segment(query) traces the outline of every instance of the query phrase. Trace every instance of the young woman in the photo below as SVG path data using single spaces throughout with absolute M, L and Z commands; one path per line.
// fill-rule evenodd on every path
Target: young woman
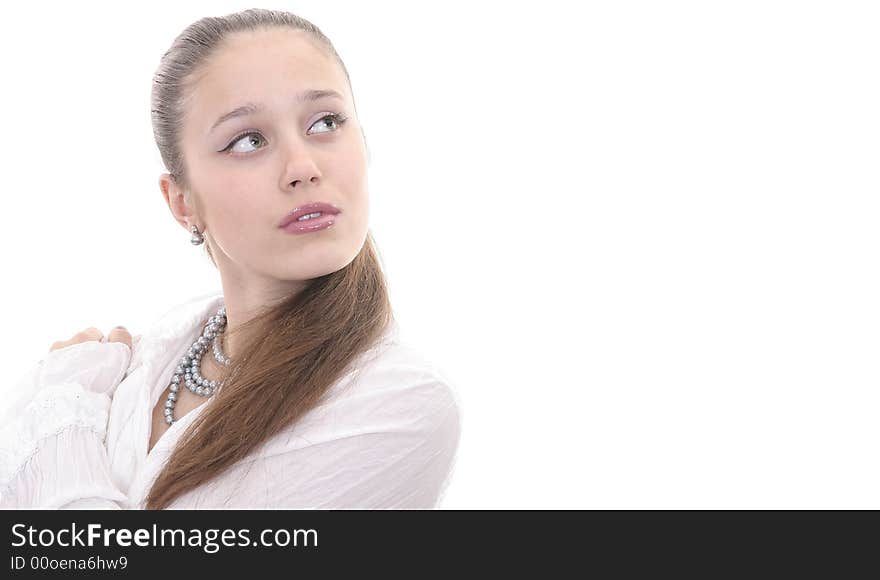
M 59 343 L 27 374 L 8 403 L 0 441 L 0 507 L 111 508 L 428 508 L 437 506 L 449 482 L 460 438 L 460 405 L 456 394 L 440 370 L 399 340 L 379 260 L 368 230 L 367 152 L 347 70 L 328 39 L 313 24 L 286 12 L 251 9 L 233 15 L 200 19 L 182 32 L 164 55 L 153 83 L 152 118 L 157 145 L 168 172 L 159 178 L 160 189 L 174 218 L 206 252 L 220 273 L 222 292 L 190 299 L 165 314 L 150 330 L 133 338 L 119 326 L 106 337 L 93 327 Z

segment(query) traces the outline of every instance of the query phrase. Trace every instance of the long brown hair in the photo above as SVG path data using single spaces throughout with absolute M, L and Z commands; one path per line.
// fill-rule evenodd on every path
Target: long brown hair
M 394 321 L 381 263 L 369 231 L 363 246 L 352 262 L 338 271 L 310 280 L 303 290 L 275 304 L 269 305 L 240 327 L 247 337 L 256 337 L 244 346 L 214 400 L 181 437 L 169 460 L 152 485 L 144 505 L 148 509 L 165 509 L 175 498 L 216 477 L 315 406 L 328 389 L 350 369 L 357 359 L 377 342 Z M 191 24 L 173 41 L 154 76 L 151 100 L 151 112 L 155 139 L 163 161 L 175 183 L 188 192 L 190 188 L 179 141 L 187 95 L 201 65 L 229 32 L 284 27 L 307 32 L 337 60 L 352 88 L 348 72 L 329 40 L 315 25 L 289 12 L 252 9 L 220 17 L 206 17 Z M 205 248 L 216 268 L 216 263 L 207 242 Z

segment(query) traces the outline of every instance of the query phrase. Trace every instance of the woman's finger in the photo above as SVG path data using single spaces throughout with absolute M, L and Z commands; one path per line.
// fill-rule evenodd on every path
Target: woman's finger
M 101 341 L 104 336 L 102 331 L 95 327 L 90 327 L 82 331 L 81 331 L 74 335 L 70 342 L 75 343 L 93 340 L 97 341 Z
M 97 327 L 90 327 L 75 334 L 71 339 L 64 341 L 57 341 L 52 344 L 49 352 L 62 348 L 83 342 L 94 340 L 100 342 L 104 336 L 102 332 Z
M 132 336 L 126 328 L 121 326 L 113 327 L 108 336 L 107 342 L 122 342 L 126 344 L 131 348 L 132 346 Z

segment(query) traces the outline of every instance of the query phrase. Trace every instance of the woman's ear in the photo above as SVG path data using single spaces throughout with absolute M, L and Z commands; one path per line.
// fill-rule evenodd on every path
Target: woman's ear
M 160 174 L 159 181 L 159 186 L 166 203 L 174 218 L 185 230 L 189 231 L 189 227 L 187 224 L 187 218 L 190 218 L 194 213 L 193 208 L 189 207 L 186 198 L 185 192 L 181 191 L 169 173 Z

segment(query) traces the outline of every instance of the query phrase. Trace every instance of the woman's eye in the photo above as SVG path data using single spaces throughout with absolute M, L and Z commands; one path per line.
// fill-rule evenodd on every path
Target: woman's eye
M 336 131 L 346 122 L 348 118 L 341 114 L 333 113 L 324 116 L 313 124 L 312 127 L 330 127 L 335 126 L 336 128 L 332 129 L 317 131 L 319 133 L 326 133 Z M 253 145 L 253 139 L 257 137 L 258 141 L 264 141 L 263 135 L 253 130 L 235 137 L 230 144 L 221 151 L 232 153 L 248 153 L 251 151 L 245 150 L 235 149 L 235 146 L 240 143 L 248 143 Z
M 262 135 L 256 132 L 249 132 L 235 138 L 223 151 L 226 151 L 238 153 L 242 152 L 241 150 L 237 150 L 233 151 L 238 143 L 245 143 L 250 142 L 255 137 L 262 141 L 263 139 Z M 248 151 L 243 151 L 246 153 Z
M 342 126 L 348 119 L 343 115 L 334 113 L 326 115 L 317 121 L 312 127 L 317 127 L 323 124 L 325 127 L 332 124 L 336 126 L 337 128 Z M 329 132 L 327 131 L 319 131 L 322 132 Z

